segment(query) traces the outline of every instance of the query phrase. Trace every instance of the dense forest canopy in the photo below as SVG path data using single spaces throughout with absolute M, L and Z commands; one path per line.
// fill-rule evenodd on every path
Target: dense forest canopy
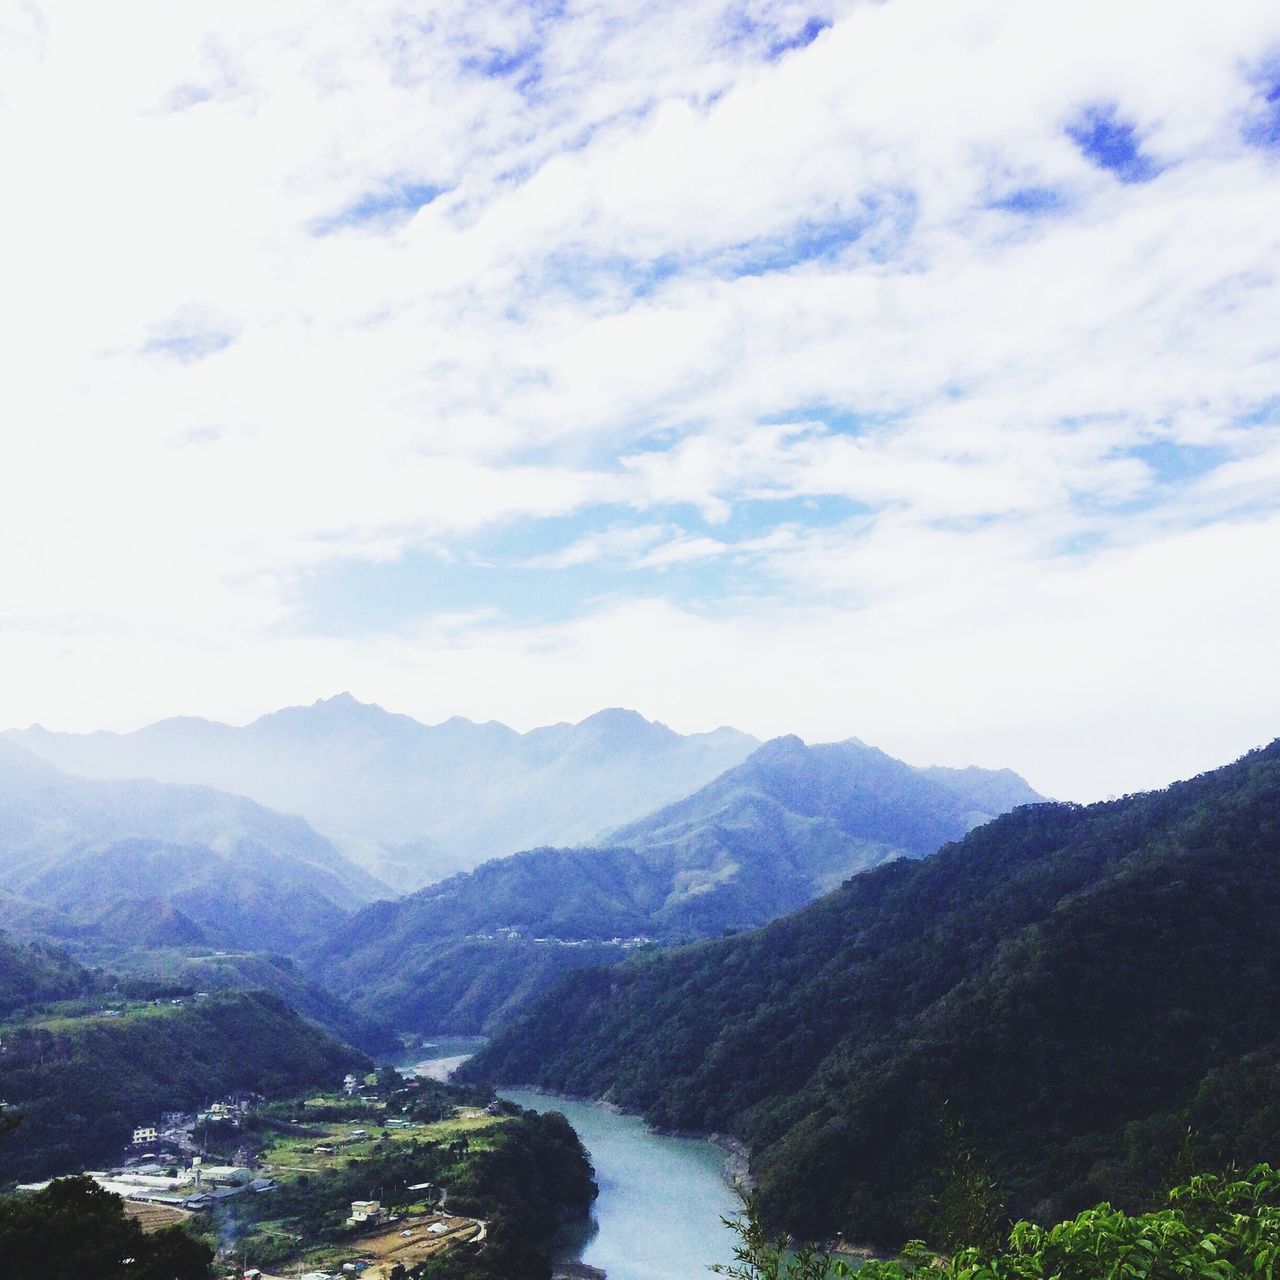
M 146 1235 L 137 1220 L 125 1216 L 123 1201 L 86 1178 L 77 1177 L 57 1180 L 39 1192 L 0 1199 L 0 1253 L 8 1276 L 61 1280 L 206 1280 L 214 1251 L 181 1227 L 171 1226 Z
M 1266 1158 L 1280 1145 L 1280 742 L 1219 770 L 1161 791 L 1090 806 L 1043 804 L 1016 809 L 920 863 L 902 861 L 855 877 L 830 896 L 761 930 L 635 960 L 616 970 L 575 973 L 463 1069 L 466 1074 L 608 1098 L 670 1128 L 732 1131 L 751 1143 L 764 1213 L 800 1233 L 898 1242 L 926 1226 L 952 1146 L 971 1150 L 988 1164 L 1009 1212 L 1048 1221 L 1105 1198 L 1138 1208 L 1167 1180 L 1190 1131 L 1206 1162 Z
M 370 1060 L 307 1023 L 272 994 L 234 992 L 179 1006 L 145 1007 L 118 1017 L 92 1016 L 43 1019 L 4 1028 L 0 1065 L 0 1094 L 19 1123 L 16 1134 L 0 1147 L 0 1184 L 74 1172 L 118 1156 L 135 1126 L 154 1122 L 164 1110 L 190 1110 L 234 1091 L 247 1090 L 270 1095 L 338 1081 L 352 1068 L 368 1069 Z

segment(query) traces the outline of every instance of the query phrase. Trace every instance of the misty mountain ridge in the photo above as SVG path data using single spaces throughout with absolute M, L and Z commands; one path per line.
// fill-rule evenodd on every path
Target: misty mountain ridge
M 385 894 L 384 887 L 299 818 L 275 813 L 246 798 L 203 787 L 140 781 L 89 780 L 67 774 L 9 742 L 0 741 L 0 882 L 16 926 L 32 933 L 65 938 L 86 937 L 160 945 L 218 942 L 250 943 L 264 950 L 294 950 L 317 932 L 335 928 L 350 909 Z
M 946 785 L 858 740 L 810 747 L 794 736 L 769 741 L 741 763 L 686 798 L 613 832 L 607 847 L 541 848 L 498 859 L 393 902 L 374 903 L 304 953 L 311 972 L 363 1010 L 408 1029 L 466 1033 L 493 1030 L 561 972 L 587 964 L 616 962 L 641 938 L 668 944 L 763 924 L 811 900 L 856 873 L 898 858 L 924 856 L 996 815 L 980 808 L 994 791 L 1025 804 L 1041 799 L 1025 782 L 981 771 L 953 771 Z
M 729 727 L 685 736 L 629 710 L 607 708 L 576 724 L 560 723 L 521 733 L 495 721 L 479 724 L 458 716 L 432 726 L 343 694 L 305 706 L 285 708 L 238 728 L 195 717 L 174 717 L 130 733 L 59 734 L 36 726 L 5 735 L 35 755 L 72 773 L 101 779 L 148 778 L 163 782 L 204 785 L 251 798 L 273 809 L 300 815 L 391 886 L 407 890 L 475 866 L 488 858 L 541 845 L 577 845 L 690 793 L 749 756 L 759 740 Z

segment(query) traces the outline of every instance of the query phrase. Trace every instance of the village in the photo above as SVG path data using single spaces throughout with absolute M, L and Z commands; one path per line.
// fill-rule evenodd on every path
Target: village
M 367 1280 L 399 1280 L 431 1257 L 462 1244 L 482 1245 L 488 1232 L 484 1220 L 447 1211 L 448 1188 L 428 1179 L 410 1181 L 393 1175 L 422 1166 L 424 1156 L 459 1158 L 485 1145 L 485 1132 L 503 1120 L 498 1107 L 458 1105 L 439 1101 L 439 1087 L 390 1075 L 347 1076 L 334 1092 L 283 1103 L 244 1093 L 218 1099 L 196 1113 L 167 1112 L 136 1127 L 120 1160 L 108 1169 L 84 1171 L 100 1187 L 123 1198 L 126 1211 L 148 1231 L 183 1222 L 215 1241 L 222 1276 L 243 1280 L 319 1280 L 358 1275 Z M 376 1177 L 382 1194 L 335 1200 L 340 1188 L 362 1186 Z M 39 1191 L 49 1182 L 22 1184 L 18 1191 Z

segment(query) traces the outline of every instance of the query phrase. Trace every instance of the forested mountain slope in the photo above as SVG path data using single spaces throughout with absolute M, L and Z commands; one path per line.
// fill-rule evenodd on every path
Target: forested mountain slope
M 693 795 L 613 834 L 617 844 L 607 848 L 539 849 L 501 859 L 395 902 L 376 903 L 318 942 L 306 955 L 312 972 L 360 1007 L 409 1030 L 466 1032 L 492 1030 L 566 969 L 622 958 L 624 938 L 671 943 L 761 924 L 812 899 L 855 872 L 894 858 L 921 856 L 992 816 L 980 806 L 993 782 L 1026 800 L 1039 798 L 1018 778 L 967 770 L 946 786 L 858 741 L 810 747 L 791 736 L 773 741 Z
M 573 973 L 464 1068 L 465 1074 L 608 1098 L 665 1127 L 730 1130 L 749 1141 L 767 1213 L 800 1233 L 896 1242 L 927 1227 L 942 1168 L 965 1146 L 988 1165 L 1009 1212 L 1051 1220 L 1105 1197 L 1132 1206 L 1165 1180 L 1191 1125 L 1202 1164 L 1280 1154 L 1280 743 L 1224 768 L 1162 791 L 1086 807 L 1050 804 L 1019 808 L 921 862 L 901 861 L 858 876 L 822 900 L 753 933 L 634 960 L 614 970 Z
M 238 1089 L 271 1094 L 340 1082 L 347 1070 L 370 1067 L 368 1059 L 304 1021 L 275 996 L 260 992 L 221 994 L 180 1007 L 143 1008 L 118 1017 L 56 1018 L 4 1027 L 0 1059 L 0 1091 L 19 1127 L 0 1149 L 0 1182 L 33 1179 L 75 1171 L 93 1162 L 117 1158 L 135 1125 L 154 1123 L 163 1110 L 191 1110 Z
M 70 772 L 101 778 L 152 778 L 173 783 L 200 783 L 251 797 L 275 809 L 302 815 L 363 865 L 399 889 L 413 889 L 504 854 L 545 844 L 577 844 L 687 794 L 741 761 L 759 744 L 756 739 L 729 728 L 685 736 L 622 708 L 602 711 L 578 723 L 545 726 L 522 734 L 496 722 L 477 724 L 460 717 L 429 726 L 345 695 L 273 713 L 241 728 L 188 717 L 166 720 L 131 733 L 62 734 L 35 727 L 7 733 L 10 740 Z
M 34 1004 L 77 998 L 96 988 L 97 980 L 94 974 L 61 951 L 47 946 L 24 944 L 0 932 L 0 1019 L 14 1011 Z
M 166 946 L 188 942 L 253 942 L 264 949 L 291 950 L 318 932 L 335 927 L 351 908 L 368 902 L 386 890 L 301 819 L 274 813 L 249 800 L 205 788 L 143 781 L 94 781 L 67 775 L 8 742 L 0 741 L 0 881 L 31 928 L 68 936 L 87 926 L 102 935 Z
M 193 991 L 267 991 L 279 997 L 295 1012 L 342 1041 L 370 1054 L 396 1052 L 401 1043 L 388 1025 L 355 1012 L 347 1003 L 303 974 L 293 960 L 273 953 L 246 951 L 210 951 L 206 948 L 133 949 L 119 949 L 108 961 L 123 978 L 170 984 Z

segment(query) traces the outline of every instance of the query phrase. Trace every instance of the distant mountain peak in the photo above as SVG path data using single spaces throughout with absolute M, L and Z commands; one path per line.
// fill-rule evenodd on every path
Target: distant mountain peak
M 609 707 L 596 712 L 582 720 L 578 727 L 589 725 L 614 726 L 641 726 L 667 728 L 658 722 L 650 721 L 638 712 L 631 709 L 619 707 Z
M 374 725 L 391 721 L 409 720 L 386 710 L 376 703 L 364 703 L 346 690 L 324 698 L 318 698 L 309 704 L 293 705 L 262 715 L 249 728 L 291 725 Z
M 11 733 L 8 739 L 72 773 L 99 778 L 150 778 L 163 782 L 199 783 L 253 798 L 277 812 L 299 814 L 338 843 L 351 857 L 397 887 L 416 888 L 492 856 L 542 844 L 571 845 L 672 802 L 741 762 L 759 742 L 728 728 L 712 734 L 683 735 L 631 709 L 608 706 L 576 724 L 562 723 L 519 731 L 498 721 L 456 716 L 433 725 L 342 692 L 278 709 L 239 727 L 178 718 L 122 735 Z
M 787 757 L 805 754 L 808 750 L 806 743 L 798 735 L 790 734 L 770 739 L 760 746 L 747 762 L 762 763 Z
M 326 698 L 318 698 L 311 706 L 335 711 L 366 710 L 384 711 L 378 704 L 362 702 L 348 691 L 343 691 Z
M 635 710 L 617 707 L 603 709 L 587 717 L 574 728 L 580 733 L 585 732 L 594 737 L 599 736 L 616 743 L 652 742 L 656 744 L 673 742 L 681 736 L 660 722 L 649 720 Z

